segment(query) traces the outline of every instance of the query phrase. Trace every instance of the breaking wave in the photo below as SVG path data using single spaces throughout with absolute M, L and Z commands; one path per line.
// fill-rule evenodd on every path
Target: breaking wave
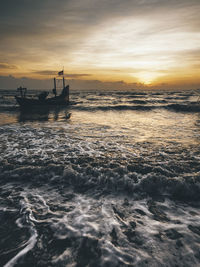
M 81 158 L 77 160 L 71 160 L 71 163 L 67 162 L 67 168 L 62 165 L 50 163 L 46 166 L 36 166 L 32 165 L 22 166 L 14 166 L 11 164 L 1 167 L 1 176 L 0 174 L 1 183 L 9 182 L 20 183 L 24 183 L 42 186 L 46 184 L 53 186 L 59 186 L 63 188 L 67 188 L 71 185 L 76 192 L 84 192 L 102 194 L 114 194 L 119 193 L 136 198 L 141 197 L 165 195 L 166 196 L 184 201 L 199 200 L 200 190 L 200 170 L 195 176 L 179 175 L 166 168 L 157 166 L 156 168 L 146 165 L 131 165 L 125 166 L 114 163 L 111 162 L 108 166 L 103 168 L 103 164 L 106 165 L 106 162 L 99 161 L 95 161 L 90 158 Z
M 153 105 L 129 105 L 119 105 L 99 106 L 98 105 L 92 106 L 84 106 L 84 105 L 72 107 L 76 110 L 89 111 L 99 111 L 97 110 L 104 111 L 115 110 L 117 111 L 130 110 L 147 111 L 160 109 L 164 109 L 171 110 L 177 112 L 200 112 L 200 105 L 197 103 L 193 104 L 177 104 Z

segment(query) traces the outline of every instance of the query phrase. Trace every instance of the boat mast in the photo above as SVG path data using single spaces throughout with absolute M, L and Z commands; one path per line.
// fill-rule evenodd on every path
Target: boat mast
M 54 89 L 56 92 L 56 78 L 54 78 Z
M 65 88 L 65 84 L 64 75 L 64 65 L 63 67 L 63 90 Z
M 54 87 L 53 92 L 56 98 L 57 93 L 56 88 L 56 78 L 54 78 Z
M 63 78 L 63 90 L 65 88 L 65 84 L 64 75 Z

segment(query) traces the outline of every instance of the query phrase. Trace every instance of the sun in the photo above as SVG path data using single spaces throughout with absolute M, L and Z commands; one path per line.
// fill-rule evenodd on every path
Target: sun
M 146 85 L 151 85 L 153 81 L 157 78 L 157 74 L 156 73 L 148 72 L 140 72 L 142 73 L 138 73 L 137 77 L 141 83 L 142 83 Z

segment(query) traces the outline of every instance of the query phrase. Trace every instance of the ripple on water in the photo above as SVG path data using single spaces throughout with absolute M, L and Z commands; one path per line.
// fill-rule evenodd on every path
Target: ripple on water
M 49 186 L 38 188 L 25 187 L 21 189 L 20 198 L 15 191 L 16 185 L 10 185 L 10 190 L 8 209 L 1 209 L 2 216 L 14 216 L 8 223 L 6 227 L 12 229 L 10 233 L 7 231 L 0 244 L 10 244 L 4 247 L 4 251 L 1 255 L 1 261 L 8 266 L 28 264 L 44 265 L 48 262 L 48 266 L 61 265 L 83 266 L 80 264 L 103 266 L 129 266 L 134 265 L 141 266 L 145 265 L 164 266 L 167 261 L 170 267 L 175 263 L 181 266 L 187 265 L 198 266 L 199 262 L 199 224 L 200 214 L 198 205 L 194 206 L 184 203 L 172 201 L 164 197 L 160 198 L 151 198 L 138 200 L 120 195 L 110 195 L 98 198 L 83 194 L 73 193 L 69 188 L 64 190 L 61 188 L 53 189 Z M 13 237 L 14 232 L 18 240 L 18 247 Z M 3 191 L 8 188 L 4 187 Z
M 0 194 L 0 232 L 1 236 L 0 245 L 0 261 L 8 266 L 18 265 L 51 266 L 83 266 L 99 266 L 198 266 L 200 261 L 199 250 L 199 210 L 200 176 L 198 140 L 199 134 L 199 124 L 194 124 L 196 115 L 178 114 L 173 113 L 173 120 L 167 111 L 141 113 L 119 112 L 108 116 L 101 112 L 92 114 L 88 117 L 88 121 L 84 122 L 82 113 L 74 111 L 75 121 L 70 123 L 56 122 L 52 124 L 48 122 L 24 123 L 0 127 L 0 181 L 1 185 Z

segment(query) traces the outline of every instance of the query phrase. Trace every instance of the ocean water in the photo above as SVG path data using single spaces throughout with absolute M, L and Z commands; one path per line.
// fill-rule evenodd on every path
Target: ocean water
M 64 109 L 26 113 L 19 110 L 14 99 L 15 92 L 11 90 L 0 90 L 0 265 L 8 267 L 15 266 L 76 266 L 80 267 L 91 266 L 200 266 L 200 105 L 198 101 L 198 92 L 193 91 L 177 92 L 71 92 L 71 98 L 76 104 Z M 69 111 L 72 118 L 66 118 Z

